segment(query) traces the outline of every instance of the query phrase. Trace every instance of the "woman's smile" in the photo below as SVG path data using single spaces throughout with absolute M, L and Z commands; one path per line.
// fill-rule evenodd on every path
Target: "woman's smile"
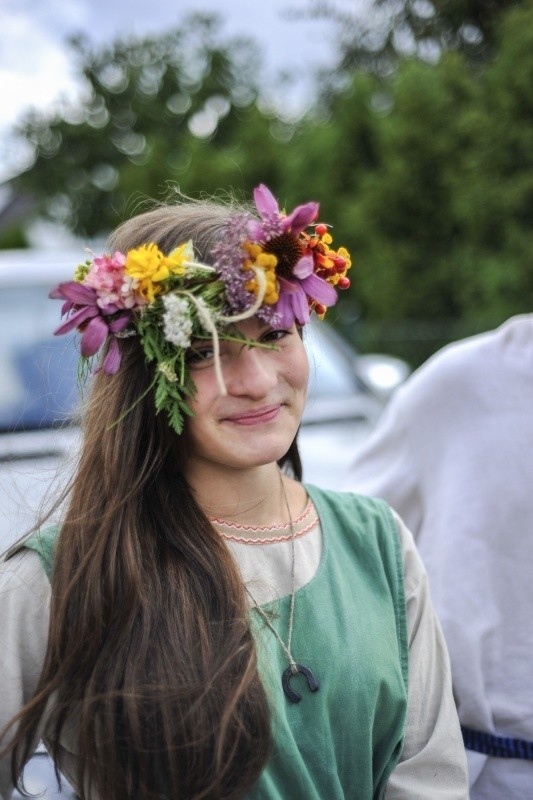
M 275 419 L 278 415 L 282 408 L 282 403 L 276 403 L 256 409 L 251 409 L 224 417 L 221 422 L 233 423 L 239 425 L 257 425 L 266 423 Z

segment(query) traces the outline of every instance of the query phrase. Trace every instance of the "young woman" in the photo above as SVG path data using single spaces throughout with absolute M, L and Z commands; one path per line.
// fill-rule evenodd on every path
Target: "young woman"
M 318 206 L 310 202 L 285 216 L 267 188 L 255 189 L 255 211 L 194 202 L 154 209 L 121 225 L 111 238 L 109 254 L 79 267 L 74 281 L 58 286 L 51 296 L 63 298 L 66 321 L 57 332 L 79 328 L 83 361 L 102 353 L 84 418 L 84 443 L 61 525 L 42 528 L 8 554 L 0 578 L 0 722 L 3 726 L 0 796 L 5 800 L 40 737 L 82 798 L 107 800 L 161 800 L 213 798 L 368 799 L 467 798 L 466 769 L 443 640 L 429 600 L 425 576 L 407 530 L 382 502 L 302 485 L 296 438 L 305 402 L 309 370 L 302 333 L 312 311 L 321 317 L 348 283 L 349 254 L 333 248 L 327 225 L 315 224 Z

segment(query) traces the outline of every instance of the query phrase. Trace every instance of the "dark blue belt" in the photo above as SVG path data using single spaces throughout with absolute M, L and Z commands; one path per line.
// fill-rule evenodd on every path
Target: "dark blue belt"
M 502 737 L 475 730 L 461 726 L 465 749 L 471 750 L 491 756 L 505 758 L 515 758 L 529 760 L 533 760 L 533 743 L 532 741 L 510 737 Z

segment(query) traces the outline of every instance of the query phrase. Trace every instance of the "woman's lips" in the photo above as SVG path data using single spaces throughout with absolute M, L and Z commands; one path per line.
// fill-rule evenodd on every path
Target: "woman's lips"
M 263 408 L 252 411 L 248 411 L 232 415 L 225 417 L 223 421 L 233 423 L 239 425 L 255 425 L 265 423 L 275 419 L 281 408 L 281 404 L 278 404 Z

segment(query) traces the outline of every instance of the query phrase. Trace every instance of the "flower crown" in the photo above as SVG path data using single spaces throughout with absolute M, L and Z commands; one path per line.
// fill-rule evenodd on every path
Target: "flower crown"
M 196 391 L 186 361 L 192 340 L 208 339 L 213 341 L 214 364 L 221 393 L 226 394 L 218 353 L 220 339 L 234 339 L 257 346 L 262 346 L 244 339 L 232 326 L 255 315 L 267 324 L 281 328 L 307 324 L 313 310 L 321 319 L 337 298 L 335 287 L 346 289 L 351 284 L 345 273 L 352 264 L 346 248 L 331 249 L 332 239 L 327 224 L 314 224 L 319 206 L 315 202 L 299 205 L 289 216 L 280 211 L 277 201 L 266 186 L 261 185 L 253 191 L 259 219 L 246 212 L 238 212 L 227 219 L 222 238 L 212 251 L 212 266 L 196 260 L 192 241 L 184 242 L 166 256 L 153 242 L 127 251 L 93 258 L 78 267 L 73 281 L 60 284 L 51 291 L 50 297 L 64 300 L 62 312 L 68 319 L 54 332 L 58 335 L 77 329 L 81 334 L 81 358 L 88 361 L 107 345 L 106 353 L 99 369 L 110 375 L 116 373 L 121 363 L 119 338 L 138 335 L 147 361 L 156 363 L 155 376 L 150 388 L 154 388 L 156 411 L 167 411 L 171 425 L 178 434 L 183 431 L 184 415 L 192 414 L 188 400 Z

